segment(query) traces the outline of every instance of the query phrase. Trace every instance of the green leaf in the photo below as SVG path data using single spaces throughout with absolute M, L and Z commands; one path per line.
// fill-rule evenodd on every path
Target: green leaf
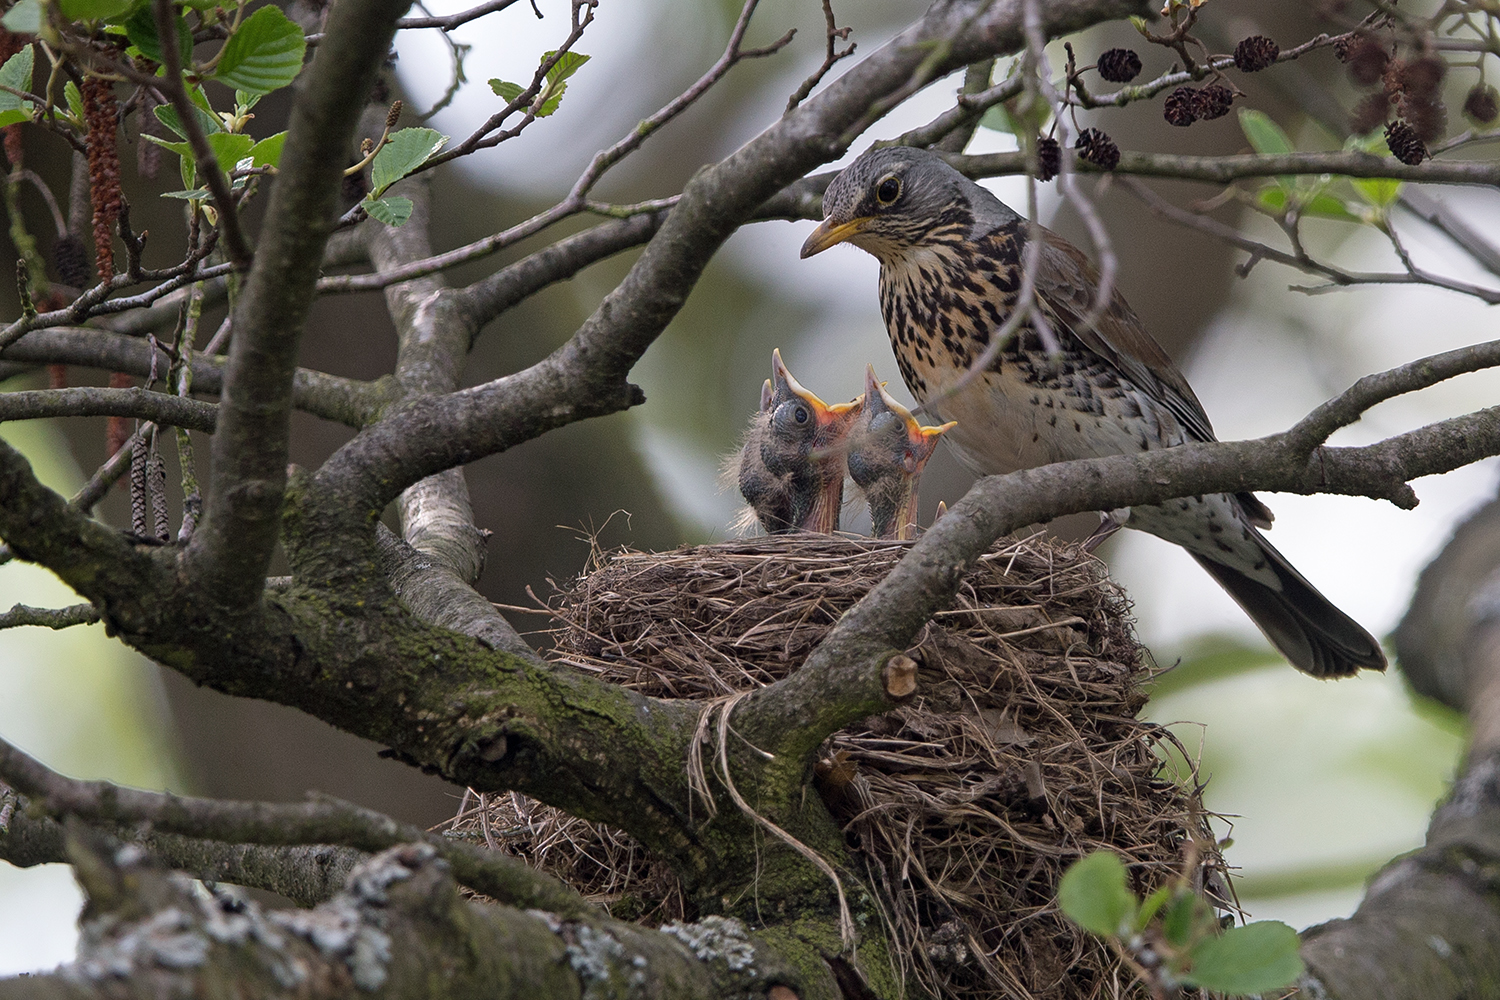
M 1244 134 L 1256 152 L 1263 154 L 1288 154 L 1294 151 L 1294 147 L 1285 133 L 1270 117 L 1259 111 L 1250 109 L 1240 109 L 1239 120 Z
M 1278 186 L 1268 186 L 1257 193 L 1257 201 L 1264 207 L 1278 215 L 1285 211 L 1288 203 L 1288 189 Z
M 195 83 L 187 88 L 187 93 L 193 104 L 205 112 L 214 116 L 217 121 L 218 117 L 201 84 Z
M 120 17 L 131 11 L 144 0 L 58 0 L 58 9 L 63 16 L 70 20 L 100 20 Z
M 1019 135 L 1018 127 L 1016 121 L 1003 104 L 996 104 L 986 110 L 979 123 L 981 127 L 995 131 Z
M 253 138 L 243 134 L 216 132 L 205 137 L 221 169 L 227 173 L 233 170 L 240 160 L 250 157 L 255 144 Z M 196 158 L 190 143 L 186 141 L 172 142 L 144 133 L 141 137 L 182 157 L 184 182 L 190 187 L 196 178 Z
M 182 190 L 162 193 L 161 197 L 188 200 L 205 200 L 211 197 L 211 193 L 205 188 L 200 189 Z
M 207 141 L 213 152 L 219 166 L 226 174 L 232 171 L 239 160 L 249 157 L 255 143 L 252 137 L 238 133 L 219 132 L 206 136 Z
M 539 118 L 549 116 L 555 112 L 567 87 L 566 81 L 591 57 L 573 52 L 564 52 L 559 56 L 558 61 L 545 73 L 546 84 L 541 93 L 535 116 Z M 556 55 L 556 49 L 545 53 L 543 57 L 544 62 Z
M 524 88 L 517 84 L 492 77 L 488 82 L 493 92 L 508 103 L 512 102 L 524 92 Z
M 1384 178 L 1351 178 L 1352 185 L 1364 200 L 1376 208 L 1386 209 L 1397 200 L 1404 182 L 1398 179 Z
M 291 83 L 300 71 L 306 48 L 306 40 L 302 29 L 288 18 L 275 6 L 264 6 L 244 20 L 224 46 L 213 78 L 224 84 L 247 93 L 265 94 Z
M 0 84 L 19 90 L 29 91 L 32 84 L 34 57 L 34 47 L 27 45 L 8 59 L 0 69 Z M 0 91 L 0 125 L 7 125 L 30 119 L 31 103 L 8 91 Z
M 170 105 L 158 105 L 153 110 L 158 120 L 166 127 L 181 138 L 186 139 L 187 135 L 176 108 Z M 222 131 L 222 125 L 217 116 L 208 113 L 192 104 L 193 116 L 201 132 L 207 135 Z
M 1173 899 L 1164 916 L 1162 928 L 1164 936 L 1169 943 L 1177 947 L 1182 947 L 1195 937 L 1195 931 L 1200 923 L 1211 916 L 1207 906 L 1197 894 L 1184 890 Z
M 1136 898 L 1127 886 L 1124 866 L 1114 853 L 1102 850 L 1094 852 L 1070 866 L 1059 884 L 1058 903 L 1064 913 L 1083 928 L 1099 935 L 1118 935 L 1133 916 L 1137 903 Z
M 585 63 L 590 60 L 590 56 L 569 51 L 561 54 L 557 61 L 546 73 L 546 83 L 551 84 L 560 83 L 567 80 Z M 551 50 L 543 54 L 543 62 L 551 58 L 556 54 L 556 50 Z
M 152 7 L 148 5 L 136 12 L 124 22 L 125 33 L 130 42 L 146 57 L 158 63 L 162 62 L 162 50 Z M 175 21 L 175 31 L 178 43 L 179 64 L 185 66 L 190 61 L 193 47 L 192 32 L 184 18 L 178 17 Z
M 1335 219 L 1342 221 L 1360 222 L 1359 217 L 1350 212 L 1343 202 L 1331 194 L 1319 193 L 1302 203 L 1300 210 L 1302 215 Z
M 371 168 L 372 193 L 378 197 L 392 184 L 411 173 L 444 145 L 449 138 L 434 130 L 425 128 L 407 128 L 392 133 L 387 142 L 375 156 Z
M 1190 952 L 1191 968 L 1182 978 L 1185 983 L 1231 994 L 1253 994 L 1282 988 L 1294 982 L 1305 970 L 1298 951 L 1299 941 L 1297 932 L 1280 921 L 1260 921 L 1243 926 L 1229 929 L 1222 936 L 1205 940 Z
M 81 94 L 78 87 L 73 81 L 68 80 L 64 88 L 64 96 L 70 112 L 77 121 L 81 127 L 86 127 L 87 120 L 85 116 Z
M 1138 930 L 1143 930 L 1150 922 L 1162 905 L 1171 898 L 1174 890 L 1172 886 L 1163 886 L 1149 895 L 1141 906 L 1136 918 L 1136 926 Z
M 284 131 L 255 143 L 250 152 L 253 166 L 268 166 L 275 167 L 279 166 L 279 159 L 288 133 Z
M 34 35 L 40 32 L 42 25 L 42 15 L 39 0 L 19 0 L 0 20 L 0 24 L 13 33 L 30 34 Z
M 413 205 L 410 199 L 400 196 L 395 196 L 390 198 L 367 200 L 363 203 L 368 214 L 375 219 L 393 227 L 399 227 L 407 221 L 412 213 Z

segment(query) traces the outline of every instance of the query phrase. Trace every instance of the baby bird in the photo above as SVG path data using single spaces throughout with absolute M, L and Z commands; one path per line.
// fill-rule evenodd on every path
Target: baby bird
M 795 381 L 775 349 L 773 353 L 773 377 L 763 384 L 760 411 L 754 416 L 739 457 L 736 478 L 740 490 L 761 526 L 770 534 L 804 530 L 830 533 L 836 530 L 843 496 L 846 439 L 863 406 L 863 396 L 849 403 L 829 405 Z
M 937 426 L 921 427 L 910 411 L 889 395 L 877 379 L 873 366 L 867 366 L 863 411 L 849 438 L 847 463 L 850 476 L 868 503 L 872 521 L 872 534 L 879 538 L 911 539 L 917 515 L 917 485 L 922 469 L 935 451 L 939 437 L 957 424 L 952 422 Z

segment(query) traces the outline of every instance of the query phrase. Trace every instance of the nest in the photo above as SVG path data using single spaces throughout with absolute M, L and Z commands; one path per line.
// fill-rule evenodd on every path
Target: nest
M 840 823 L 884 909 L 900 973 L 932 996 L 1050 1000 L 1115 996 L 1133 978 L 1102 945 L 1070 924 L 1054 907 L 1056 884 L 1067 865 L 1099 847 L 1122 855 L 1142 894 L 1182 874 L 1185 854 L 1196 857 L 1195 880 L 1220 866 L 1196 791 L 1162 775 L 1170 734 L 1137 717 L 1150 664 L 1132 632 L 1127 601 L 1097 561 L 1080 550 L 1039 537 L 1001 543 L 970 572 L 951 610 L 939 613 L 909 652 L 919 664 L 917 695 L 909 703 L 837 734 L 824 745 L 817 771 L 819 791 Z M 552 600 L 554 658 L 599 677 L 662 698 L 716 699 L 773 682 L 796 669 L 843 612 L 886 575 L 907 546 L 829 536 L 794 535 L 751 539 L 653 554 L 628 551 L 596 556 L 589 571 Z M 459 811 L 454 833 L 484 839 L 555 874 L 620 917 L 654 924 L 695 917 L 672 873 L 621 831 L 585 822 L 511 792 Z

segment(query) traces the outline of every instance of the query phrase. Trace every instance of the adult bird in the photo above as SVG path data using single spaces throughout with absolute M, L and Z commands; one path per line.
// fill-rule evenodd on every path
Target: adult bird
M 846 241 L 867 251 L 880 261 L 880 301 L 896 358 L 907 385 L 924 408 L 959 425 L 946 437 L 961 460 L 978 475 L 1000 474 L 1053 462 L 1151 450 L 1215 438 L 1207 415 L 1184 377 L 1117 291 L 1092 328 L 1085 323 L 1098 292 L 1098 275 L 1080 250 L 1040 226 L 1034 301 L 1054 333 L 1059 351 L 1053 355 L 1029 323 L 1020 326 L 987 368 L 958 391 L 945 394 L 970 368 L 1018 302 L 1029 226 L 1018 214 L 928 150 L 889 147 L 865 152 L 831 182 L 823 199 L 825 218 L 801 248 L 804 258 Z M 1216 579 L 1294 666 L 1317 677 L 1339 677 L 1386 666 L 1378 641 L 1320 594 L 1256 529 L 1270 526 L 1270 511 L 1249 492 L 1192 497 L 1130 509 L 1127 524 L 1182 546 Z
M 737 484 L 759 523 L 769 534 L 805 530 L 830 533 L 836 530 L 843 496 L 846 438 L 862 407 L 862 397 L 850 403 L 829 405 L 799 384 L 783 363 L 778 349 L 773 351 L 773 378 L 764 382 L 759 412 L 753 417 L 735 469 Z
M 917 488 L 921 472 L 936 449 L 940 437 L 954 426 L 952 422 L 937 426 L 922 426 L 909 410 L 888 394 L 877 378 L 873 366 L 867 366 L 863 411 L 849 435 L 847 463 L 850 477 L 864 496 L 870 511 L 873 535 L 878 538 L 910 539 L 916 521 L 918 497 Z

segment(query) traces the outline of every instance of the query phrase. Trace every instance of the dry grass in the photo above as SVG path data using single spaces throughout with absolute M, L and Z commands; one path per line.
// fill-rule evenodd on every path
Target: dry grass
M 885 911 L 903 974 L 921 991 L 946 997 L 1056 1000 L 1124 995 L 1131 977 L 1099 943 L 1076 930 L 1054 908 L 1055 887 L 1067 864 L 1103 846 L 1123 856 L 1139 891 L 1148 892 L 1178 874 L 1189 839 L 1205 850 L 1195 877 L 1218 867 L 1196 794 L 1160 776 L 1165 730 L 1136 718 L 1149 668 L 1131 629 L 1128 604 L 1095 560 L 1073 547 L 1035 538 L 1001 543 L 970 574 L 952 610 L 939 614 L 910 652 L 920 665 L 918 693 L 909 704 L 835 735 L 820 753 L 818 789 L 847 832 Z M 905 544 L 796 534 L 654 553 L 599 554 L 589 572 L 554 597 L 554 657 L 581 670 L 659 697 L 712 699 L 773 682 L 795 669 L 841 614 L 889 572 Z M 537 863 L 625 917 L 655 923 L 692 916 L 669 869 L 651 860 L 626 834 L 573 818 L 514 794 L 460 812 L 453 827 Z

